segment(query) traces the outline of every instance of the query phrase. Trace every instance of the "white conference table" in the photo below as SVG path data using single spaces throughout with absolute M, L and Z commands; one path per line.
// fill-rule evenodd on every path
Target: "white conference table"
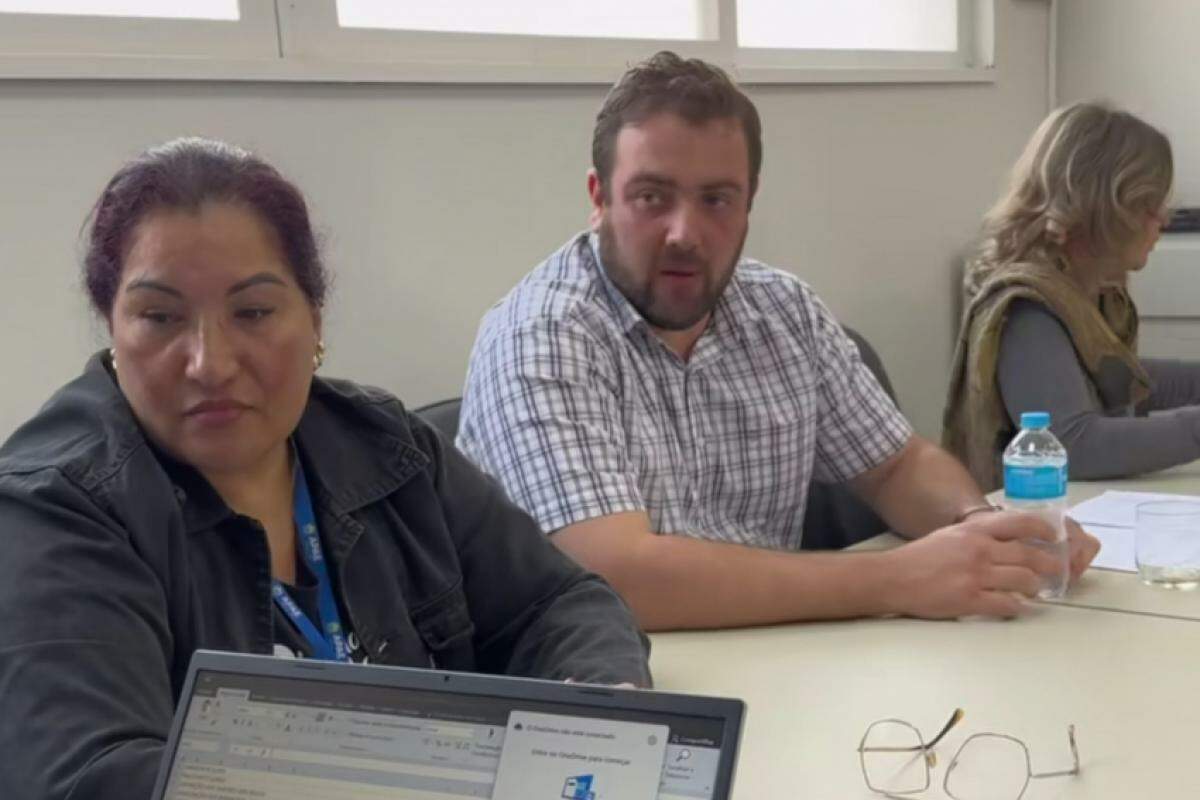
M 965 719 L 941 742 L 929 792 L 914 797 L 943 798 L 944 768 L 965 736 L 982 731 L 1008 733 L 1028 743 L 1035 772 L 1069 767 L 1066 725 L 1075 723 L 1082 768 L 1081 776 L 1031 781 L 1025 800 L 1200 796 L 1200 762 L 1194 741 L 1200 726 L 1200 606 L 1200 592 L 1175 592 L 1143 586 L 1134 574 L 1092 570 L 1063 603 L 1036 604 L 1026 616 L 1010 621 L 975 619 L 947 622 L 895 619 L 800 624 L 753 629 L 653 635 L 652 665 L 658 689 L 743 698 L 748 709 L 733 797 L 737 800 L 878 798 L 863 785 L 856 748 L 867 725 L 889 716 L 910 721 L 928 738 L 935 734 L 956 706 L 966 710 Z M 1072 484 L 1072 503 L 1111 489 L 1200 494 L 1200 464 L 1137 480 Z
M 1078 607 L 1141 614 L 1150 614 L 1200 620 L 1200 591 L 1173 591 L 1144 586 L 1131 573 L 1102 569 L 1088 571 L 1059 603 Z M 1068 504 L 1072 506 L 1110 490 L 1200 495 L 1200 463 L 1195 463 L 1143 477 L 1111 481 L 1073 482 L 1069 484 Z M 893 534 L 884 534 L 855 547 L 861 549 L 884 549 L 899 545 L 904 541 Z M 1001 491 L 988 496 L 995 502 L 1000 502 Z
M 1174 591 L 1145 586 L 1130 573 L 1099 569 L 1088 571 L 1061 602 L 1070 605 L 1136 613 L 1165 615 L 1200 620 L 1200 591 Z M 1068 504 L 1073 505 L 1110 490 L 1200 495 L 1200 463 L 1193 463 L 1151 475 L 1121 480 L 1090 482 L 1076 482 L 1069 484 Z

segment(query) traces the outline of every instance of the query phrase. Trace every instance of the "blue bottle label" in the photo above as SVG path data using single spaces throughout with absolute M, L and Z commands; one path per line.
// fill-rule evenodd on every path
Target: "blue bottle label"
M 1022 466 L 1005 464 L 1004 469 L 1005 497 L 1020 500 L 1033 500 L 1056 499 L 1065 495 L 1067 490 L 1067 465 Z

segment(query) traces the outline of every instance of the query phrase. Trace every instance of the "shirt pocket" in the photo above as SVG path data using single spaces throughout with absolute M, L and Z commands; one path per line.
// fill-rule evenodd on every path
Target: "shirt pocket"
M 773 547 L 785 546 L 802 521 L 803 500 L 812 471 L 813 445 L 811 423 L 797 407 L 766 396 L 761 396 L 753 402 L 742 405 L 736 414 L 707 419 L 702 448 L 697 457 L 698 511 L 706 516 L 701 521 L 704 527 L 722 531 L 726 538 L 744 543 Z
M 475 670 L 474 639 L 475 631 L 460 579 L 449 588 L 432 599 L 421 604 L 411 612 L 412 622 L 430 654 L 431 666 L 442 669 L 469 671 Z

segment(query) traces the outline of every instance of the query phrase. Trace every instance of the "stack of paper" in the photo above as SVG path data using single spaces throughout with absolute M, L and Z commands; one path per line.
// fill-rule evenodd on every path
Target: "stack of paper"
M 1096 567 L 1131 572 L 1136 572 L 1135 543 L 1136 508 L 1138 504 L 1151 501 L 1170 500 L 1200 501 L 1200 497 L 1182 495 L 1116 491 L 1107 491 L 1103 494 L 1078 504 L 1067 511 L 1068 515 L 1077 521 L 1085 530 L 1098 538 L 1102 547 L 1092 564 Z

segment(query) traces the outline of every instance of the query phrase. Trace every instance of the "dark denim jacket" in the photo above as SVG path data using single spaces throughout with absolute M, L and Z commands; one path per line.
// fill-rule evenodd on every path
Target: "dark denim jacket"
M 190 656 L 198 648 L 271 654 L 274 640 L 268 545 L 261 525 L 230 510 L 199 473 L 164 456 L 149 444 L 100 356 L 0 448 L 0 787 L 7 798 L 148 798 Z M 312 490 L 326 552 L 348 621 L 372 662 L 648 685 L 647 644 L 627 609 L 607 585 L 562 555 L 503 493 L 452 447 L 383 391 L 318 378 L 294 437 Z

